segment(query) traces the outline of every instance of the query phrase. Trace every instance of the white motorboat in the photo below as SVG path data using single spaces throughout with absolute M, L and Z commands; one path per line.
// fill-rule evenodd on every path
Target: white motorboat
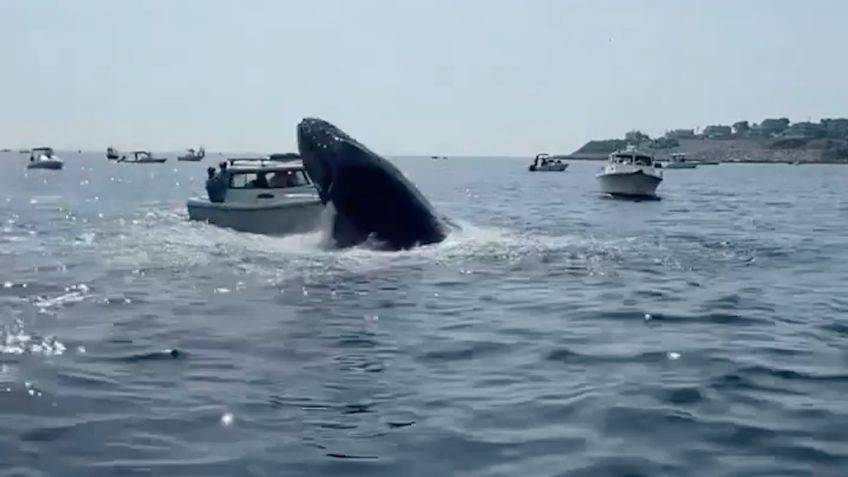
M 205 149 L 201 146 L 196 150 L 190 147 L 187 151 L 187 154 L 176 157 L 178 161 L 183 161 L 198 162 L 202 160 L 205 156 Z
M 167 158 L 156 157 L 149 151 L 138 150 L 131 152 L 132 156 L 130 159 L 126 156 L 122 156 L 116 161 L 122 163 L 133 163 L 137 164 L 152 163 L 163 163 L 167 161 Z
M 59 170 L 63 169 L 64 161 L 54 154 L 52 147 L 35 147 L 30 152 L 30 161 L 27 167 L 29 169 L 40 169 Z
M 699 163 L 692 161 L 688 160 L 685 153 L 681 153 L 673 153 L 670 155 L 670 159 L 663 164 L 663 168 L 668 169 L 693 169 L 697 167 Z
M 533 164 L 529 165 L 528 171 L 564 171 L 568 166 L 568 164 L 563 162 L 559 159 L 552 158 L 549 154 L 541 153 L 534 158 Z
M 187 203 L 189 218 L 245 232 L 274 235 L 310 232 L 320 228 L 323 205 L 300 160 L 279 161 L 264 157 L 231 159 L 223 178 L 226 185 L 226 192 L 222 202 L 213 202 L 207 198 L 191 198 Z
M 633 147 L 617 151 L 609 155 L 607 163 L 596 177 L 599 181 L 602 192 L 608 195 L 630 197 L 656 197 L 656 190 L 663 179 L 662 171 L 658 167 L 652 156 Z

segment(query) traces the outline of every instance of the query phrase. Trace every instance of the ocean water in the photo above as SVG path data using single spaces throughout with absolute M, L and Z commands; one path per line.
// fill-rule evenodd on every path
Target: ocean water
M 528 160 L 471 158 L 440 160 L 402 158 L 395 161 L 442 212 L 462 226 L 443 243 L 410 251 L 326 250 L 321 233 L 277 238 L 238 233 L 186 220 L 185 200 L 202 191 L 205 163 L 109 164 L 101 154 L 64 153 L 65 171 L 26 171 L 24 155 L 4 154 L 0 188 L 0 476 L 51 476 L 164 475 L 173 476 L 358 475 L 381 476 L 844 476 L 848 470 L 848 168 L 837 166 L 725 165 L 666 171 L 660 201 L 630 202 L 600 197 L 593 177 L 600 163 L 574 162 L 566 173 L 527 173 Z

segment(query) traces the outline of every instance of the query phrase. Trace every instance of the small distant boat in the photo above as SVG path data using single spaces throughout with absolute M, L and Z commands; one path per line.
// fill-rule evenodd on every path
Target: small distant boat
M 31 149 L 29 162 L 27 169 L 38 169 L 59 170 L 63 169 L 64 163 L 62 159 L 55 155 L 53 149 L 49 147 L 39 147 Z
M 568 164 L 563 162 L 559 159 L 552 158 L 549 154 L 542 153 L 535 156 L 533 163 L 528 168 L 529 171 L 538 171 L 542 172 L 547 171 L 552 171 L 557 172 L 566 170 Z
M 713 160 L 701 160 L 697 161 L 698 166 L 699 165 L 719 165 L 720 163 L 719 161 Z
M 697 167 L 698 163 L 688 160 L 685 153 L 672 153 L 669 160 L 663 164 L 663 168 L 668 169 L 693 169 Z
M 617 151 L 609 155 L 608 162 L 596 177 L 599 182 L 602 192 L 614 196 L 655 198 L 657 188 L 663 180 L 663 176 L 652 156 L 633 147 Z
M 122 156 L 116 161 L 122 163 L 136 163 L 140 164 L 147 163 L 162 163 L 166 162 L 167 158 L 154 157 L 151 152 L 147 151 L 138 150 L 132 152 L 132 158 L 127 158 L 127 156 Z
M 118 160 L 120 157 L 118 150 L 113 147 L 109 146 L 106 151 L 106 156 L 108 160 Z
M 12 152 L 12 150 L 8 148 L 2 148 L 4 149 L 0 149 L 0 153 L 7 153 Z
M 319 228 L 324 207 L 300 160 L 289 159 L 285 161 L 273 160 L 267 157 L 230 159 L 226 174 L 227 188 L 223 202 L 212 202 L 207 198 L 193 198 L 186 202 L 190 220 L 205 221 L 215 225 L 240 231 L 260 234 L 281 235 L 313 231 Z
M 196 150 L 192 148 L 187 149 L 187 154 L 178 156 L 177 160 L 181 161 L 200 162 L 205 156 L 205 150 L 202 146 Z

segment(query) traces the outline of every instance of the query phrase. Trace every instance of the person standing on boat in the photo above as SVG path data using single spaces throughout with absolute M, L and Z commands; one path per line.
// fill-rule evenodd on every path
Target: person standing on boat
M 220 203 L 224 202 L 226 191 L 226 184 L 222 179 L 221 174 L 216 175 L 214 166 L 207 169 L 208 178 L 206 182 L 206 188 L 209 200 L 214 203 Z

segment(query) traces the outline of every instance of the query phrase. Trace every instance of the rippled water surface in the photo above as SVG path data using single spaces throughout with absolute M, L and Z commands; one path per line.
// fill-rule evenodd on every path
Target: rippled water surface
M 624 202 L 598 196 L 594 176 L 599 163 L 573 163 L 566 173 L 527 173 L 526 162 L 505 159 L 395 160 L 440 210 L 463 226 L 442 244 L 399 253 L 324 250 L 320 233 L 279 238 L 243 234 L 188 221 L 184 201 L 202 190 L 205 164 L 115 165 L 98 154 L 64 153 L 65 171 L 26 171 L 24 155 L 0 154 L 5 173 L 0 176 L 0 475 L 120 475 L 709 476 L 844 475 L 848 466 L 848 168 L 836 166 L 725 165 L 667 172 L 660 202 Z

